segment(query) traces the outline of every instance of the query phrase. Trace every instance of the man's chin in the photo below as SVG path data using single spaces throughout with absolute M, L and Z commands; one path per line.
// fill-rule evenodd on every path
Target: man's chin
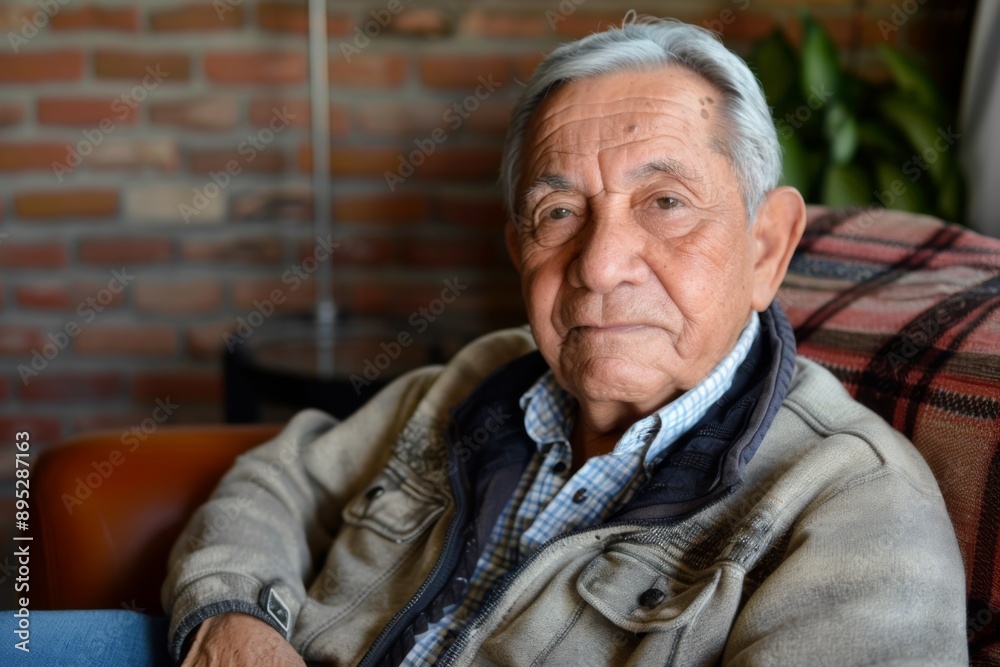
M 635 359 L 612 356 L 575 361 L 563 365 L 564 376 L 570 390 L 580 401 L 605 401 L 627 403 L 648 403 L 651 397 L 662 397 L 661 405 L 676 393 L 674 382 L 660 370 L 651 368 Z

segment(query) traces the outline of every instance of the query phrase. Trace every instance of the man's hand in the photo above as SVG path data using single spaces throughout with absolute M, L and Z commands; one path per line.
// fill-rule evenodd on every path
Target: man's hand
M 246 614 L 232 612 L 211 617 L 201 625 L 182 667 L 243 667 L 248 665 L 268 667 L 305 667 L 305 661 L 280 634 L 264 621 Z

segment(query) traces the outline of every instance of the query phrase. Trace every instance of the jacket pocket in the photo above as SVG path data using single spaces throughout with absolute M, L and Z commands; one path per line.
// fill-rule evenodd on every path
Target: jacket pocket
M 664 564 L 650 564 L 647 560 L 627 551 L 628 547 L 622 544 L 618 549 L 607 551 L 592 561 L 582 573 L 577 582 L 577 591 L 584 600 L 608 620 L 621 629 L 635 633 L 663 632 L 691 626 L 716 595 L 723 577 L 720 569 L 715 568 L 698 573 L 689 573 Z
M 381 536 L 401 544 L 413 540 L 427 529 L 444 511 L 448 501 L 431 486 L 416 478 L 413 472 L 403 463 L 393 458 L 367 488 L 347 505 L 342 514 L 345 523 L 358 528 L 366 528 Z

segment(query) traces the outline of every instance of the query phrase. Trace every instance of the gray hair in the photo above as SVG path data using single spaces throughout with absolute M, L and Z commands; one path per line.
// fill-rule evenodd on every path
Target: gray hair
M 564 84 L 580 79 L 629 70 L 652 69 L 674 64 L 684 67 L 707 80 L 722 93 L 720 108 L 722 119 L 713 147 L 728 159 L 734 171 L 746 209 L 748 225 L 753 223 L 768 191 L 777 186 L 781 176 L 781 150 L 772 118 L 759 82 L 743 60 L 723 46 L 714 32 L 675 20 L 638 17 L 630 10 L 620 28 L 613 28 L 561 46 L 551 53 L 538 65 L 513 112 L 504 147 L 500 179 L 509 219 L 516 223 L 519 211 L 516 188 L 520 177 L 524 136 L 533 113 L 551 91 Z

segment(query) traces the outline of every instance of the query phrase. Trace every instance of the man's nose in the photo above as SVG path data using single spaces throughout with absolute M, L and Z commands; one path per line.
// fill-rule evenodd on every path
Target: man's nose
M 628 205 L 610 205 L 601 203 L 590 207 L 588 220 L 580 237 L 576 256 L 570 264 L 568 280 L 573 287 L 582 288 L 601 294 L 609 293 L 621 284 L 639 285 L 647 279 L 650 270 L 643 257 L 643 250 L 647 241 L 645 232 L 634 220 Z

